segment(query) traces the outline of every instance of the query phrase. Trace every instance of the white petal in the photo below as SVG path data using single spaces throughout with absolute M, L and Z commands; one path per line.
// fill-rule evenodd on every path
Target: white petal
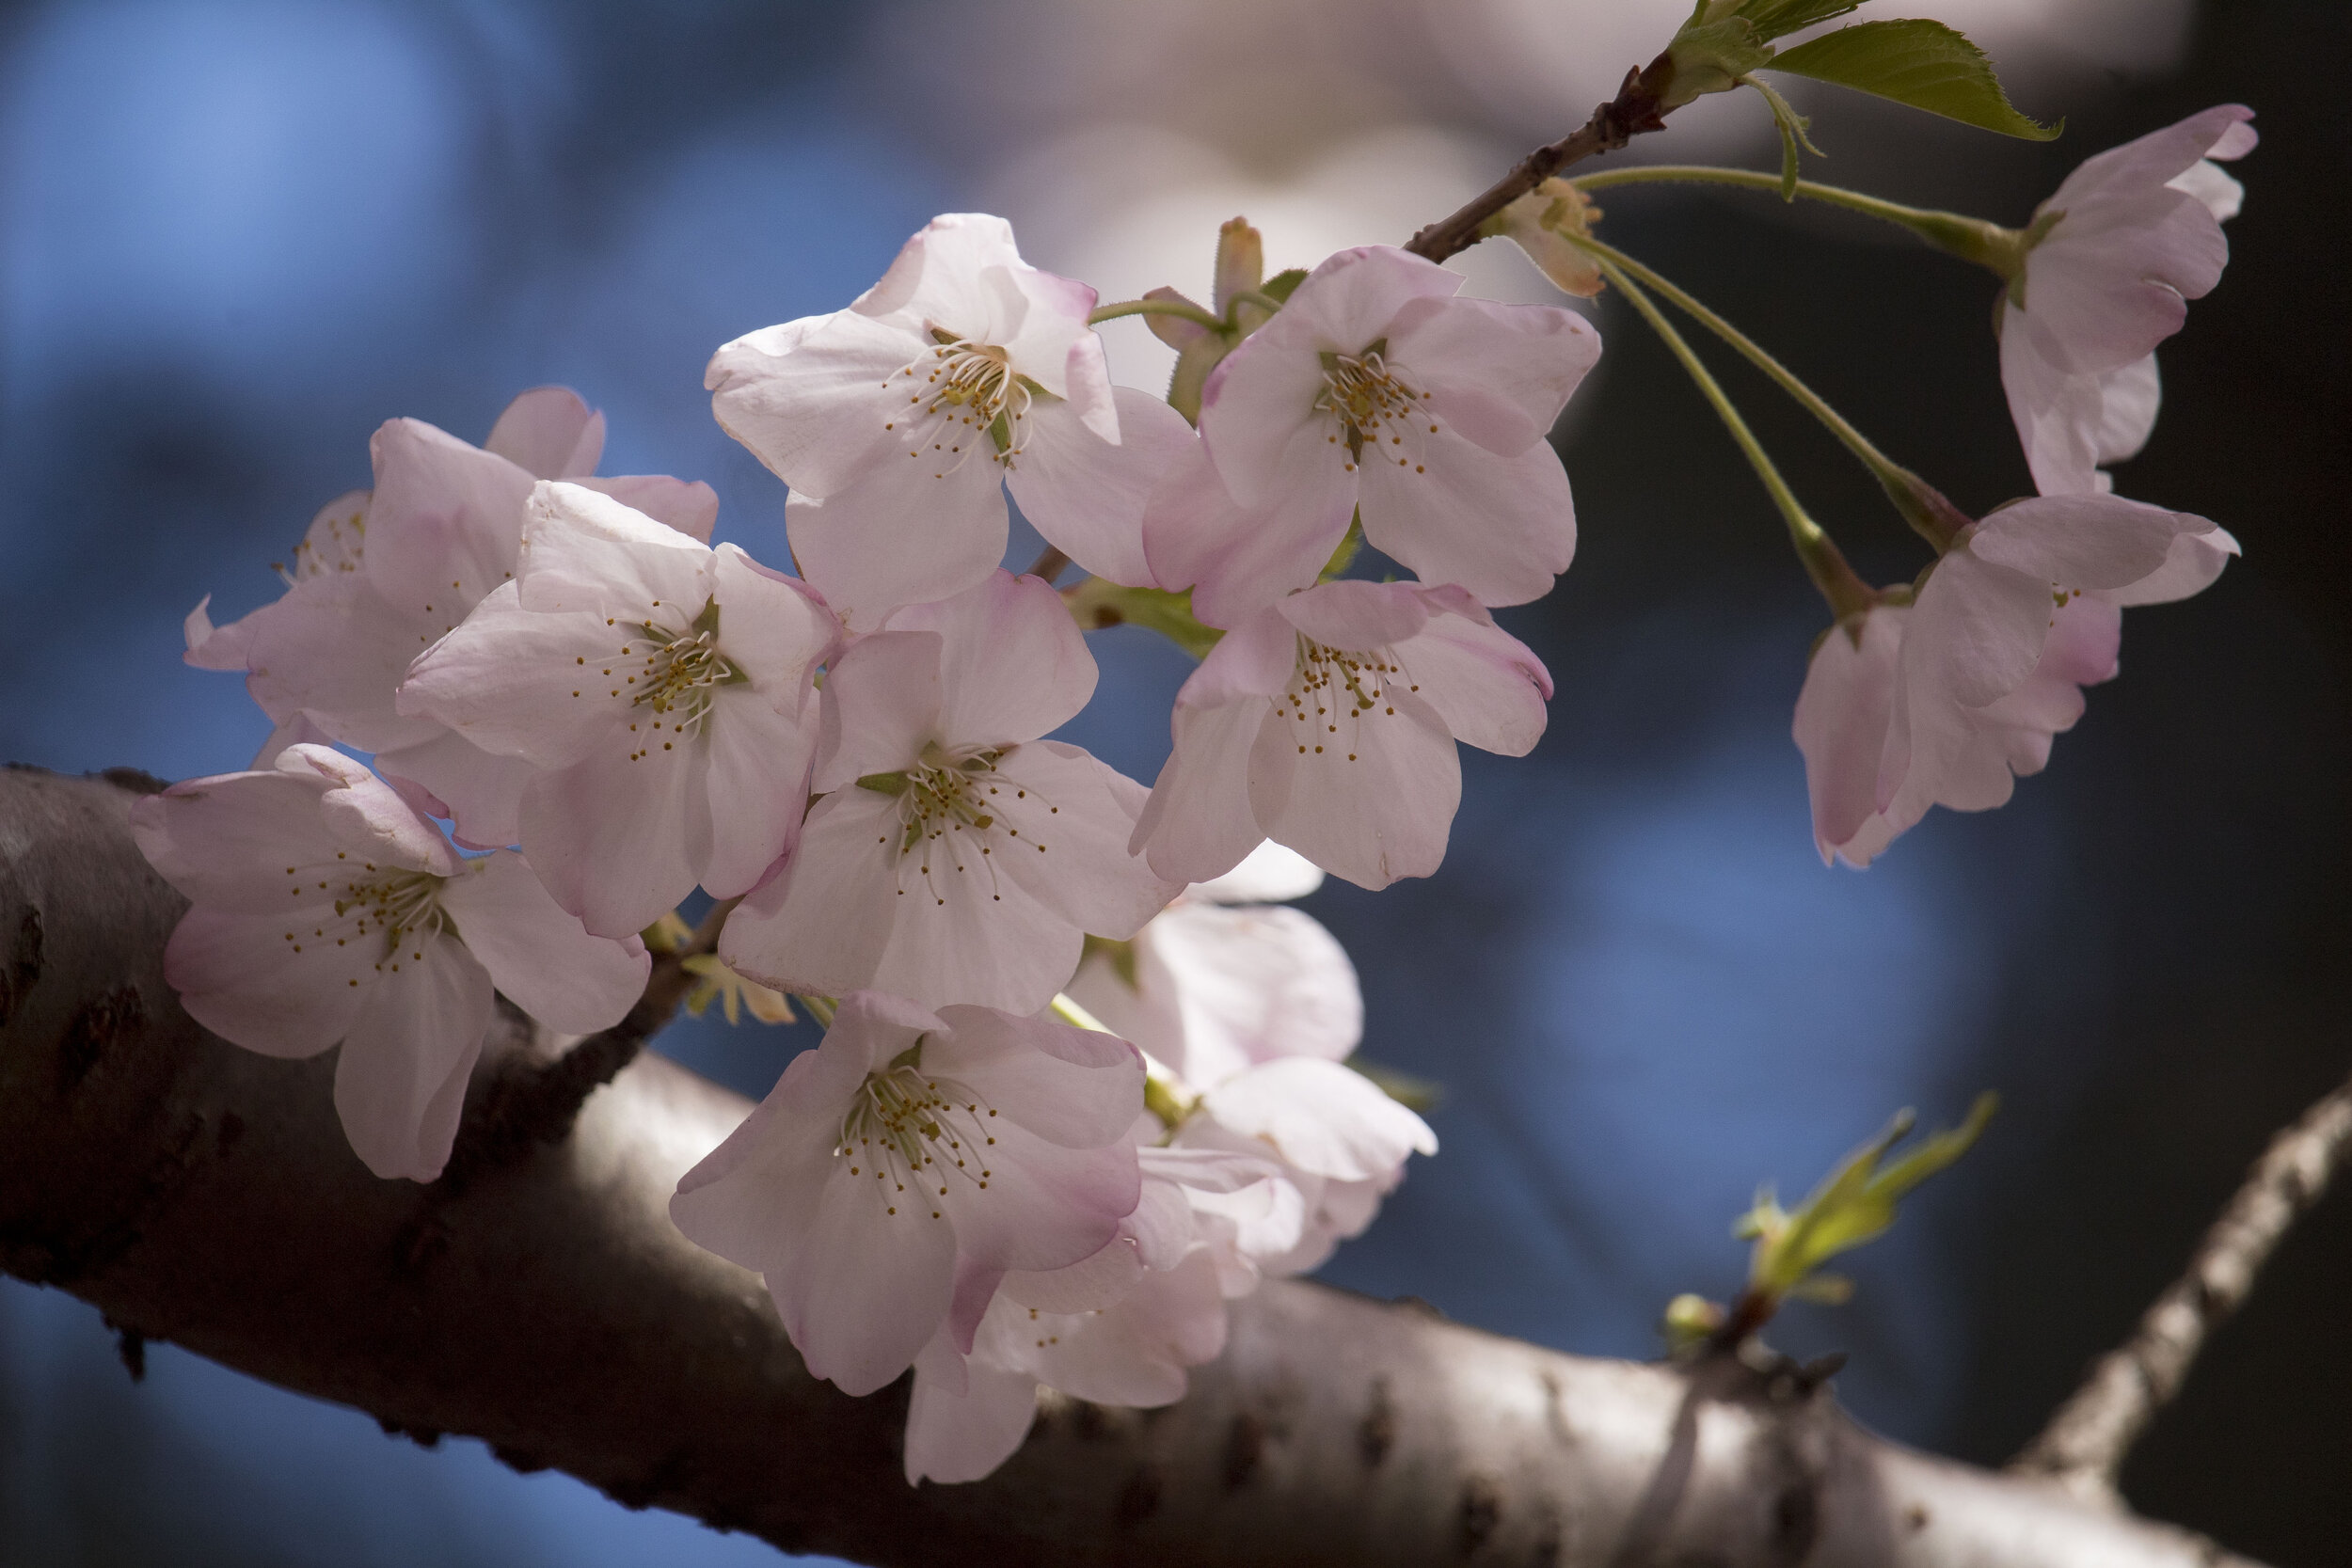
M 823 500 L 798 490 L 787 499 L 786 516 L 795 562 L 845 624 L 858 630 L 871 629 L 898 607 L 947 597 L 982 582 L 998 566 L 1008 544 L 1009 523 L 994 459 L 980 456 L 956 469 L 928 466 L 899 446 L 890 450 L 887 462 Z
M 721 346 L 705 373 L 717 422 L 796 492 L 813 499 L 824 497 L 853 481 L 870 466 L 870 457 L 889 437 L 884 426 L 906 397 L 887 383 L 926 353 L 929 343 L 916 331 L 848 310 L 769 327 Z
M 1419 299 L 1401 309 L 1391 328 L 1388 358 L 1417 389 L 1429 393 L 1428 405 L 1472 441 L 1500 455 L 1513 455 L 1544 437 L 1581 382 L 1597 361 L 1601 347 L 1598 332 L 1577 312 L 1554 307 L 1506 304 L 1457 297 Z M 1472 410 L 1489 399 L 1510 410 L 1511 419 L 1481 418 Z
M 1546 705 L 1553 687 L 1548 672 L 1531 649 L 1492 624 L 1482 609 L 1465 600 L 1454 613 L 1432 614 L 1420 635 L 1395 649 L 1411 689 L 1438 715 L 1457 740 L 1503 755 L 1524 756 L 1539 742 L 1549 721 Z
M 699 879 L 714 897 L 733 897 L 749 891 L 791 847 L 807 806 L 808 782 L 817 725 L 801 716 L 778 713 L 755 689 L 736 686 L 717 691 L 701 737 L 709 756 L 706 786 L 713 835 L 711 851 Z
M 981 1361 L 970 1365 L 966 1391 L 959 1396 L 924 1375 L 919 1365 L 906 1418 L 904 1468 L 910 1485 L 927 1479 L 946 1484 L 981 1481 L 1018 1450 L 1035 1418 L 1037 1382 L 1027 1373 Z
M 937 633 L 883 631 L 858 639 L 830 665 L 821 697 L 822 729 L 811 788 L 824 794 L 849 787 L 859 776 L 900 770 L 912 765 L 941 725 L 942 640 Z
M 333 1098 L 346 1135 L 358 1157 L 379 1177 L 432 1180 L 446 1164 L 462 1108 L 464 1090 L 494 1012 L 491 979 L 454 939 L 413 936 L 382 960 L 384 976 L 341 1046 Z
M 384 598 L 364 575 L 337 573 L 305 579 L 277 603 L 237 624 L 245 629 L 248 689 L 264 710 L 280 722 L 306 711 L 336 740 L 374 752 L 431 737 L 438 725 L 401 715 L 394 698 L 408 664 L 465 613 L 458 609 L 444 621 L 405 615 Z
M 525 790 L 520 816 L 522 849 L 555 901 L 600 936 L 626 938 L 650 926 L 695 887 L 710 859 L 713 842 L 707 754 L 702 740 L 667 741 L 657 736 L 648 719 L 639 731 L 619 730 L 583 760 L 564 770 L 539 775 Z
M 1302 897 L 1315 891 L 1324 881 L 1324 872 L 1296 852 L 1269 840 L 1259 845 L 1231 873 L 1190 886 L 1186 896 L 1224 904 L 1275 903 Z
M 904 1372 L 946 1318 L 954 1281 L 958 1238 L 954 1227 L 921 1193 L 896 1191 L 897 1183 L 865 1175 L 853 1178 L 838 1159 L 821 1189 L 815 1212 L 792 1257 L 767 1278 L 788 1333 L 812 1375 L 830 1380 L 851 1396 L 870 1393 Z
M 1210 1089 L 1260 1062 L 1294 1055 L 1342 1061 L 1361 1042 L 1363 1006 L 1356 972 L 1335 937 L 1303 911 L 1284 907 L 1229 908 L 1188 902 L 1168 909 L 1147 928 L 1146 938 L 1174 990 L 1183 1023 L 1181 1052 L 1164 1059 L 1193 1086 Z
M 432 740 L 376 753 L 376 763 L 391 784 L 410 783 L 429 792 L 443 808 L 433 815 L 452 816 L 456 840 L 468 848 L 497 848 L 514 844 L 520 836 L 520 804 L 524 790 L 541 769 L 522 758 L 499 755 L 481 750 L 453 731 L 443 730 Z
M 606 496 L 672 530 L 707 546 L 714 527 L 719 504 L 716 492 L 706 483 L 682 481 L 662 475 L 632 475 L 605 478 L 577 477 L 571 483 Z
M 986 802 L 1007 832 L 995 848 L 999 871 L 1021 883 L 1040 903 L 1058 912 L 1083 931 L 1123 941 L 1182 892 L 1181 883 L 1162 879 L 1130 847 L 1148 792 L 1079 748 L 1056 741 L 1037 741 L 1007 752 L 987 782 Z
M 1310 723 L 1266 723 L 1250 756 L 1252 808 L 1268 835 L 1300 852 L 1332 874 L 1374 891 L 1404 877 L 1430 876 L 1441 863 L 1460 793 L 1460 773 L 1454 739 L 1436 712 L 1412 694 L 1391 688 L 1381 707 L 1368 714 L 1352 707 L 1345 715 L 1311 716 Z
M 600 457 L 606 433 L 604 418 L 568 388 L 549 386 L 532 388 L 517 396 L 499 417 L 483 447 L 545 480 L 594 474 Z
M 1514 457 L 1499 457 L 1445 425 L 1440 415 L 1405 437 L 1403 446 L 1365 450 L 1360 501 L 1366 540 L 1433 584 L 1458 584 L 1485 605 L 1514 605 L 1541 597 L 1573 560 L 1576 539 L 1574 504 L 1565 472 L 1549 442 L 1535 442 Z
M 1437 1153 L 1437 1138 L 1422 1119 L 1361 1075 L 1335 1062 L 1293 1056 L 1258 1066 L 1208 1091 L 1203 1109 L 1231 1130 L 1270 1143 L 1287 1163 L 1311 1173 L 1344 1182 L 1391 1179 L 1411 1152 Z
M 415 420 L 393 420 L 379 429 L 371 441 L 376 481 L 368 518 L 364 574 L 399 613 L 431 623 L 433 638 L 455 625 L 474 604 L 515 573 L 525 501 L 534 482 L 528 470 Z
M 633 935 L 620 941 L 592 935 L 547 893 L 521 855 L 510 849 L 469 862 L 442 890 L 442 905 L 455 921 L 458 935 L 499 990 L 538 1021 L 562 1033 L 587 1034 L 617 1023 L 642 994 L 651 963 L 642 942 Z
M 2164 564 L 2152 574 L 2130 586 L 2100 595 L 2114 603 L 2124 607 L 2178 601 L 2201 592 L 2216 580 L 2231 558 L 2241 554 L 2238 543 L 2229 532 L 2217 527 L 2206 532 L 2183 532 L 2174 537 Z
M 890 631 L 934 631 L 942 638 L 939 738 L 949 747 L 985 746 L 1030 740 L 1066 722 L 1083 708 L 1095 689 L 1098 669 L 1059 594 L 1039 579 L 996 570 L 977 586 L 949 599 L 898 610 L 887 621 Z
M 333 894 L 312 884 L 338 877 L 338 852 L 346 848 L 319 819 L 319 801 L 333 782 L 312 774 L 301 777 L 270 769 L 188 780 L 132 803 L 130 820 L 138 848 L 159 874 L 195 903 L 232 912 L 268 915 L 301 902 L 288 889 L 308 887 L 315 899 L 326 901 Z
M 990 1125 L 1008 1118 L 1049 1142 L 1075 1149 L 1115 1145 L 1144 1107 L 1144 1069 L 1136 1051 L 1123 1038 L 1040 1018 L 1015 1016 L 986 1007 L 956 1006 L 938 1010 L 946 1031 L 925 1038 L 920 1066 L 928 1076 L 956 1079 L 988 1097 Z
M 270 914 L 231 912 L 201 903 L 183 917 L 166 946 L 164 974 L 188 1014 L 221 1038 L 266 1055 L 298 1058 L 317 1054 L 343 1037 L 372 998 L 377 978 L 373 960 L 383 953 L 383 939 L 358 940 L 329 903 L 296 904 L 290 898 L 288 911 Z
M 604 494 L 574 484 L 543 482 L 532 491 L 524 514 L 518 572 L 521 606 L 532 611 L 575 611 L 618 621 L 617 636 L 633 623 L 650 619 L 662 626 L 683 626 L 700 614 L 712 594 L 712 552 L 696 539 L 659 523 Z
M 548 611 L 525 608 L 518 584 L 508 583 L 487 596 L 460 626 L 414 660 L 399 691 L 403 712 L 430 723 L 421 739 L 430 741 L 453 732 L 470 747 L 543 768 L 565 767 L 584 757 L 634 712 L 634 676 L 644 671 L 644 632 L 585 610 Z M 639 648 L 627 654 L 633 629 Z
M 1121 584 L 1144 586 L 1154 582 L 1143 546 L 1143 517 L 1152 491 L 1196 441 L 1189 425 L 1164 402 L 1134 388 L 1116 388 L 1120 440 L 1114 445 L 1086 427 L 1073 404 L 1058 400 L 1035 404 L 1026 418 L 1026 443 L 1007 477 L 1009 489 L 1033 528 L 1088 572 Z
M 1795 709 L 1792 735 L 1805 761 L 1816 843 L 1826 865 L 1875 813 L 1878 772 L 1891 718 L 1906 609 L 1879 608 L 1869 610 L 1858 626 L 1834 626 L 1814 652 Z

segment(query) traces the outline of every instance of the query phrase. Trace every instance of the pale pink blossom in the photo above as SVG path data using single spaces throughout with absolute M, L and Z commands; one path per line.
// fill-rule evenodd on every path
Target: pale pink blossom
M 1006 1275 L 966 1349 L 944 1327 L 917 1358 L 903 1455 L 908 1481 L 965 1481 L 983 1478 L 1014 1451 L 1030 1426 L 1040 1385 L 1093 1403 L 1149 1408 L 1173 1402 L 1186 1391 L 1186 1370 L 1220 1354 L 1227 1335 L 1226 1300 L 1254 1288 L 1259 1275 L 1242 1248 L 1271 1254 L 1295 1246 L 1302 1220 L 1296 1192 L 1263 1156 L 1145 1148 L 1137 1151 L 1143 1180 L 1139 1203 L 1110 1245 L 1081 1263 L 1055 1272 Z
M 2082 689 L 2116 673 L 2122 608 L 2185 598 L 2211 583 L 2238 546 L 2206 519 L 2101 494 L 2083 493 L 2017 501 L 1965 530 L 1930 573 L 1914 604 L 1882 603 L 1832 627 L 1815 650 L 1796 711 L 1793 735 L 1806 761 L 1817 846 L 1825 860 L 1865 865 L 1934 805 L 1979 811 L 2007 802 L 2015 779 L 2045 767 L 2055 735 L 2072 728 L 2085 707 Z
M 1232 1228 L 1219 1268 L 1227 1278 L 1254 1282 L 1258 1270 L 1296 1274 L 1319 1265 L 1340 1240 L 1361 1232 L 1414 1152 L 1435 1154 L 1437 1138 L 1421 1117 L 1343 1063 L 1359 1043 L 1364 1009 L 1355 971 L 1335 938 L 1301 911 L 1261 904 L 1225 905 L 1220 897 L 1297 896 L 1313 887 L 1279 846 L 1265 845 L 1224 879 L 1193 887 L 1121 948 L 1098 947 L 1073 981 L 1068 993 L 1104 1025 L 1140 1047 L 1167 1081 L 1161 1105 L 1175 1107 L 1175 1126 L 1148 1129 L 1168 1134 L 1169 1152 L 1252 1154 L 1274 1160 L 1284 1185 L 1296 1194 L 1297 1222 L 1282 1229 L 1250 1214 L 1256 1196 L 1190 1193 L 1204 1236 L 1216 1216 Z
M 1234 628 L 1283 594 L 1311 585 L 1359 514 L 1368 542 L 1432 583 L 1456 583 L 1489 606 L 1539 598 L 1572 558 L 1576 525 L 1567 477 L 1546 437 L 1564 404 L 1599 356 L 1599 339 L 1588 323 L 1566 309 L 1455 298 L 1461 277 L 1393 247 L 1369 246 L 1337 253 L 1301 282 L 1278 315 L 1221 360 L 1204 386 L 1200 441 L 1163 481 L 1145 517 L 1145 546 L 1159 587 L 1193 590 L 1193 610 L 1209 625 Z
M 1024 262 L 1004 219 L 982 214 L 946 214 L 912 238 L 880 281 L 844 310 L 771 326 L 721 347 L 706 375 L 718 420 L 792 488 L 787 520 L 799 566 L 852 625 L 864 630 L 898 605 L 942 599 L 978 584 L 998 565 L 1008 543 L 1007 486 L 1037 531 L 1087 570 L 1124 584 L 1149 583 L 1141 539 L 1143 505 L 1152 487 L 1191 437 L 1183 419 L 1158 399 L 1110 384 L 1101 341 L 1088 323 L 1096 292 Z
M 855 1395 L 873 1391 L 902 1372 L 944 1328 L 950 1356 L 968 1353 L 988 1305 L 1008 1271 L 1051 1272 L 1085 1260 L 1110 1243 L 1141 1196 L 1136 1153 L 1124 1135 L 1142 1104 L 1143 1069 L 1134 1047 L 1110 1036 L 970 1006 L 930 1012 L 899 998 L 865 991 L 846 997 L 820 1047 L 794 1058 L 770 1095 L 734 1133 L 681 1180 L 671 1212 L 681 1231 L 699 1244 L 763 1275 L 788 1333 L 811 1372 Z
M 817 736 L 813 676 L 838 639 L 837 622 L 803 583 L 762 567 L 731 543 L 714 549 L 604 495 L 566 483 L 541 482 L 528 504 L 515 575 L 415 662 L 400 695 L 400 710 L 441 724 L 486 757 L 518 760 L 530 769 L 515 809 L 520 842 L 552 895 L 595 931 L 616 936 L 650 926 L 699 883 L 718 897 L 745 894 L 789 847 L 804 808 Z M 508 809 L 503 768 L 441 771 L 425 781 L 451 811 L 459 832 L 478 843 Z
M 822 695 L 824 733 L 809 789 L 818 795 L 792 855 L 727 920 L 721 954 L 738 971 L 785 990 L 834 994 L 859 989 L 887 990 L 930 1006 L 967 1001 L 1025 1013 L 1043 1007 L 1078 965 L 1085 933 L 1128 938 L 1176 893 L 1128 847 L 1146 791 L 1075 746 L 1038 738 L 1077 714 L 1093 691 L 1097 669 L 1059 596 L 1041 581 L 999 571 L 978 587 L 943 602 L 899 610 L 830 665 Z
M 604 419 L 564 388 L 540 388 L 518 396 L 499 419 L 485 447 L 477 449 L 417 420 L 389 420 L 370 441 L 375 487 L 341 496 L 322 509 L 294 554 L 286 594 L 228 626 L 212 626 L 208 598 L 186 618 L 187 661 L 204 668 L 246 671 L 249 692 L 278 726 L 257 767 L 295 740 L 328 740 L 373 753 L 388 779 L 415 781 L 434 795 L 444 784 L 501 802 L 499 811 L 478 810 L 468 844 L 486 847 L 516 842 L 515 810 L 528 769 L 484 756 L 433 719 L 399 711 L 394 697 L 410 662 L 514 574 L 525 502 L 537 478 L 564 478 L 607 492 L 693 538 L 707 539 L 718 504 L 709 487 L 657 475 L 590 479 L 604 444 Z
M 1098 944 L 1068 986 L 1067 993 L 1104 1025 L 1191 1085 L 1203 1087 L 1222 1083 L 1257 1064 L 1290 1055 L 1343 1061 L 1360 1042 L 1364 1008 L 1356 973 L 1340 942 L 1311 915 L 1272 900 L 1301 896 L 1321 880 L 1322 872 L 1295 853 L 1269 841 L 1223 877 L 1193 887 L 1143 927 L 1128 944 Z
M 1153 869 L 1168 879 L 1200 882 L 1232 869 L 1263 838 L 1286 845 L 1332 874 L 1370 889 L 1435 871 L 1443 856 L 1461 785 L 1455 741 L 1508 755 L 1524 755 L 1542 736 L 1552 684 L 1541 662 L 1461 588 L 1343 580 L 1282 598 L 1228 632 L 1180 690 L 1172 721 L 1174 746 L 1134 835 Z
M 2221 105 L 2086 160 L 2036 212 L 2022 263 L 1996 309 L 2004 386 L 2038 488 L 2049 495 L 2106 488 L 2103 466 L 2136 455 L 2153 428 L 2161 397 L 2153 351 L 2184 325 L 2187 303 L 2217 284 L 2229 254 L 2220 224 L 2239 212 L 2243 188 L 2211 160 L 2235 160 L 2256 147 L 2250 109 Z
M 438 831 L 358 762 L 322 746 L 290 747 L 273 768 L 186 782 L 135 804 L 133 830 L 149 862 L 194 904 L 168 940 L 164 971 L 190 1016 L 225 1039 L 264 1054 L 300 1059 L 341 1044 L 333 1097 L 351 1146 L 376 1175 L 430 1181 L 447 1163 L 468 1080 L 493 1016 L 493 986 L 553 1030 L 583 1034 L 615 1024 L 640 996 L 650 964 L 641 941 L 596 938 L 550 899 L 521 857 L 509 849 L 473 860 L 456 857 Z

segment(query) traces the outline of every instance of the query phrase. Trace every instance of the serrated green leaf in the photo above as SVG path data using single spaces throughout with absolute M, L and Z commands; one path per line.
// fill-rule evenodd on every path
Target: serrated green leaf
M 1306 269 L 1294 268 L 1283 271 L 1265 280 L 1258 291 L 1278 301 L 1286 303 L 1291 294 L 1308 275 Z
M 1963 35 L 1940 23 L 1924 20 L 1892 20 L 1852 24 L 1776 55 L 1764 69 L 1804 76 L 1867 92 L 1978 127 L 2026 139 L 2052 140 L 2064 125 L 2042 126 L 2021 114 L 2009 103 L 1989 58 Z
M 1672 40 L 1664 55 L 1672 64 L 1661 98 L 1661 109 L 1679 107 L 1705 94 L 1730 90 L 1747 74 L 1772 58 L 1772 51 L 1759 41 L 1754 26 L 1742 17 L 1731 16 L 1686 24 Z
M 1864 0 L 1755 0 L 1739 13 L 1754 26 L 1759 39 L 1768 41 L 1856 9 Z

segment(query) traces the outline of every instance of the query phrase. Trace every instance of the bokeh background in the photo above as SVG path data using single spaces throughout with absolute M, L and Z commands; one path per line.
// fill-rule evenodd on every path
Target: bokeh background
M 1374 897 L 1336 885 L 1310 899 L 1364 973 L 1371 1057 L 1444 1084 L 1443 1146 L 1323 1277 L 1577 1352 L 1646 1357 L 1670 1294 L 1734 1290 L 1743 1259 L 1725 1227 L 1761 1180 L 1797 1193 L 1900 1104 L 1948 1122 L 1986 1085 L 2006 1104 L 1980 1151 L 1911 1204 L 1896 1235 L 1854 1258 L 1851 1306 L 1793 1309 L 1774 1336 L 1793 1352 L 1852 1351 L 1839 1389 L 1864 1418 L 1901 1439 L 1990 1463 L 2010 1454 L 2169 1277 L 2267 1135 L 2347 1068 L 2345 315 L 2348 22 L 2325 0 L 1929 0 L 2000 58 L 2022 107 L 2069 123 L 2054 145 L 2011 143 L 1823 89 L 1808 95 L 1825 179 L 2017 222 L 2080 157 L 2217 101 L 2262 111 L 2230 275 L 2165 353 L 2166 416 L 2125 491 L 2223 521 L 2248 554 L 2202 598 L 2131 616 L 2122 676 L 2004 811 L 1932 817 L 1866 875 L 1815 859 L 1788 715 L 1820 614 L 1766 501 L 1687 383 L 1617 301 L 1597 306 L 1610 350 L 1557 434 L 1579 494 L 1582 550 L 1557 594 L 1502 618 L 1548 659 L 1560 686 L 1546 742 L 1521 763 L 1466 753 L 1466 798 L 1444 871 Z M 932 212 L 980 207 L 1010 215 L 1032 260 L 1124 296 L 1164 281 L 1204 293 L 1215 223 L 1240 211 L 1262 224 L 1276 267 L 1408 233 L 1581 118 L 1669 34 L 1688 0 L 89 0 L 0 7 L 0 754 L 65 770 L 127 764 L 179 777 L 242 767 L 268 728 L 233 680 L 181 666 L 180 616 L 207 591 L 224 618 L 276 595 L 271 572 L 321 500 L 366 480 L 368 433 L 404 413 L 478 440 L 515 390 L 567 382 L 610 416 L 607 472 L 675 471 L 719 487 L 723 535 L 781 561 L 783 490 L 709 421 L 699 373 L 719 341 L 849 300 Z M 560 1475 L 515 1476 L 464 1439 L 421 1451 L 372 1423 L 157 1346 L 135 1386 L 92 1308 L 0 1280 L 0 1560 L 12 1564 L 758 1564 L 778 1554 L 665 1513 L 632 1513 Z M 1606 232 L 1756 331 L 1890 449 L 1975 511 L 2028 488 L 1998 389 L 1987 278 L 1893 234 L 1757 197 L 1628 189 L 1608 198 Z M 2352 1533 L 2352 1194 L 2340 1193 L 2300 1228 L 2128 1471 L 2134 1500 L 2284 1566 L 2343 1562 Z M 1727 379 L 1815 510 L 1876 580 L 1908 579 L 1921 554 L 1836 448 L 1742 369 Z M 1180 655 L 1129 629 L 1097 638 L 1105 694 L 1070 734 L 1147 782 L 1161 762 Z M 757 1095 L 805 1035 L 706 1022 L 666 1035 L 662 1048 Z M 1709 99 L 1631 155 L 1770 163 L 1759 103 Z M 1491 247 L 1464 259 L 1473 293 L 1549 298 L 1523 261 Z M 1107 328 L 1119 379 L 1156 388 L 1168 356 L 1131 321 Z

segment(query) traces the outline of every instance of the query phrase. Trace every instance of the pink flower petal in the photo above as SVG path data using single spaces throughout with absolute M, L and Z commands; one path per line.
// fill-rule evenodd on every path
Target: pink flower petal
M 413 937 L 384 961 L 385 975 L 341 1046 L 333 1096 L 346 1136 L 364 1164 L 378 1177 L 432 1181 L 447 1163 L 462 1108 L 464 1090 L 494 1012 L 490 977 L 459 942 L 444 937 Z

